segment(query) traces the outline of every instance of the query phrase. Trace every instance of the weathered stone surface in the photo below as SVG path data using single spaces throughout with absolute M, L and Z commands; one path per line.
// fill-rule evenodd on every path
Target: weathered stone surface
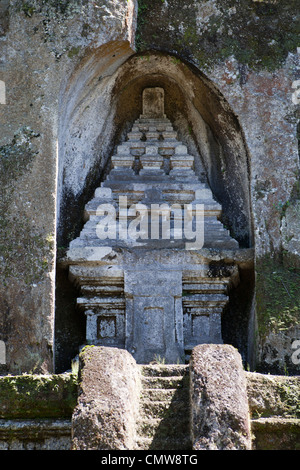
M 150 273 L 146 265 L 143 270 L 128 270 L 125 274 L 125 284 L 124 288 L 127 299 L 126 319 L 127 327 L 127 348 L 134 356 L 138 363 L 146 364 L 154 360 L 156 356 L 163 357 L 167 364 L 182 363 L 184 356 L 182 309 L 181 297 L 182 289 L 182 275 L 180 271 L 170 270 L 159 270 L 154 264 Z
M 207 68 L 214 63 L 227 60 L 230 56 L 235 55 L 240 64 L 246 64 L 252 67 L 273 69 L 279 67 L 288 54 L 291 46 L 295 48 L 298 46 L 297 21 L 297 0 L 268 1 L 243 0 L 243 3 L 236 1 L 210 0 L 206 1 L 194 0 L 187 0 L 184 4 L 179 0 L 166 1 L 154 0 L 150 2 L 143 2 L 138 20 L 138 49 L 148 49 L 171 50 L 188 60 L 192 60 L 200 66 Z M 286 28 L 290 31 L 288 36 L 280 41 L 276 34 L 280 28 Z M 270 39 L 265 48 L 261 49 L 258 38 L 265 37 Z M 239 33 L 243 30 L 243 36 Z M 201 42 L 201 50 L 198 48 Z
M 190 362 L 192 439 L 193 449 L 198 450 L 246 450 L 251 448 L 249 413 L 246 388 L 246 381 L 241 359 L 236 349 L 229 345 L 200 345 L 195 347 L 192 353 Z
M 72 373 L 37 375 L 33 374 L 9 375 L 0 377 L 0 450 L 71 450 L 71 416 L 77 401 L 77 376 Z
M 265 373 L 279 374 L 290 373 L 299 375 L 300 371 L 299 354 L 299 346 L 296 347 L 297 342 L 299 345 L 300 331 L 300 327 L 298 325 L 287 328 L 283 326 L 282 331 L 270 331 L 261 341 L 260 348 L 257 355 L 257 366 L 259 366 L 258 371 Z
M 188 154 L 187 147 L 177 140 L 176 133 L 172 143 L 174 154 L 170 161 L 158 152 L 165 141 L 163 128 L 171 132 L 173 128 L 165 116 L 154 117 L 153 109 L 164 108 L 164 88 L 144 88 L 143 93 L 143 114 L 133 125 L 134 132 L 127 133 L 128 140 L 118 146 L 117 154 L 112 157 L 112 169 L 85 209 L 86 222 L 78 237 L 71 242 L 65 261 L 70 264 L 69 271 L 73 280 L 87 295 L 77 298 L 77 305 L 84 311 L 87 318 L 86 338 L 89 343 L 105 346 L 124 347 L 132 354 L 137 362 L 143 364 L 151 362 L 156 355 L 161 355 L 167 364 L 185 361 L 185 353 L 189 354 L 194 345 L 201 343 L 222 343 L 221 326 L 221 313 L 228 301 L 226 293 L 229 282 L 219 280 L 218 270 L 207 278 L 191 275 L 191 286 L 182 286 L 182 270 L 178 268 L 178 250 L 195 250 L 201 252 L 203 245 L 224 249 L 238 249 L 239 245 L 217 218 L 221 211 L 221 205 L 217 204 L 208 185 L 200 182 L 193 168 L 193 158 Z M 93 276 L 93 286 L 85 286 L 90 261 L 106 263 L 105 256 L 113 249 L 122 248 L 119 254 L 119 269 L 124 269 L 124 292 L 119 292 L 120 297 L 108 295 L 102 298 L 104 285 L 114 287 L 113 279 Z M 124 262 L 128 249 L 134 252 L 142 265 L 145 254 L 138 249 L 142 246 L 144 252 L 147 248 L 149 262 L 138 268 Z M 170 250 L 168 270 L 156 260 L 157 251 L 163 247 Z M 145 144 L 145 153 L 139 157 L 132 155 L 131 138 L 134 133 L 135 140 Z M 102 205 L 101 188 L 110 188 L 111 199 L 110 205 Z M 174 169 L 173 158 L 180 160 L 179 170 Z M 112 216 L 103 219 L 104 210 Z M 128 161 L 131 168 L 135 164 L 135 169 L 128 172 Z M 190 266 L 191 271 L 197 270 L 198 266 Z M 76 269 L 76 263 L 81 264 L 81 270 Z M 220 282 L 220 292 L 215 291 Z M 183 203 L 190 204 L 190 211 Z M 84 264 L 88 270 L 84 274 Z M 211 258 L 205 264 L 210 265 Z
M 300 418 L 300 410 L 299 406 L 300 398 L 300 376 L 286 376 L 263 374 L 251 372 L 245 372 L 247 383 L 247 390 L 250 414 L 253 419 L 258 418 L 264 418 L 272 416 L 291 418 Z
M 252 421 L 252 431 L 255 437 L 253 445 L 254 446 L 253 450 L 299 450 L 300 426 L 300 419 L 270 417 L 272 418 L 259 418 Z
M 165 118 L 164 111 L 164 88 L 155 87 L 153 88 L 148 88 L 143 91 L 143 118 Z
M 137 0 L 72 2 L 51 0 L 46 2 L 14 0 L 10 2 L 4 1 L 0 5 L 0 65 L 1 79 L 5 84 L 5 97 L 1 93 L 0 114 L 1 131 L 0 140 L 0 178 L 1 182 L 0 221 L 0 337 L 6 344 L 8 370 L 16 374 L 24 372 L 46 373 L 53 371 L 54 327 L 56 209 L 60 209 L 61 181 L 60 176 L 69 163 L 69 154 L 59 156 L 57 144 L 58 134 L 66 136 L 60 106 L 67 111 L 68 106 L 62 103 L 67 93 L 65 87 L 77 81 L 73 73 L 82 57 L 89 56 L 91 50 L 103 56 L 103 47 L 109 59 L 103 67 L 110 74 L 108 62 L 118 64 L 133 52 Z M 93 158 L 79 166 L 89 172 L 93 164 Z M 66 177 L 71 186 L 76 187 L 76 179 L 66 171 Z M 97 67 L 97 82 L 102 73 Z M 56 187 L 57 176 L 59 181 Z M 112 43 L 106 48 L 108 42 Z
M 71 423 L 70 419 L 35 419 L 15 420 L 0 420 L 0 450 L 70 450 L 71 448 Z
M 72 428 L 73 450 L 129 450 L 134 448 L 135 442 L 135 426 L 138 407 L 138 401 L 140 386 L 139 373 L 133 358 L 127 351 L 114 348 L 88 346 L 81 352 L 80 357 L 81 366 L 79 379 L 80 383 L 78 402 L 72 417 Z
M 283 249 L 285 250 L 285 261 L 286 265 L 294 266 L 295 267 L 300 268 L 300 236 L 299 232 L 300 222 L 300 200 L 297 200 L 287 206 L 285 210 L 281 228 Z
M 77 377 L 71 373 L 43 375 L 25 374 L 17 376 L 6 376 L 0 377 L 0 419 L 35 418 L 56 418 L 71 417 L 77 398 Z
M 141 367 L 142 389 L 141 389 L 139 418 L 137 424 L 137 449 L 142 450 L 150 449 L 169 450 L 179 450 L 190 449 L 189 394 L 189 371 L 187 365 L 170 365 L 154 364 Z
M 263 374 L 251 372 L 245 372 L 247 383 L 247 391 L 251 421 L 251 433 L 253 437 L 253 442 L 252 446 L 253 450 L 299 450 L 300 420 L 300 410 L 299 406 L 300 394 L 300 376 L 291 376 Z
M 169 108 L 184 141 L 197 151 L 195 164 L 202 176 L 205 172 L 211 186 L 225 210 L 223 220 L 245 246 L 255 245 L 257 255 L 287 250 L 287 263 L 299 263 L 297 241 L 290 203 L 293 197 L 299 200 L 299 156 L 297 138 L 298 108 L 293 100 L 298 63 L 297 0 L 284 0 L 280 2 L 230 1 L 165 1 L 140 2 L 137 42 L 141 54 L 134 54 L 137 1 L 68 1 L 4 0 L 0 8 L 1 51 L 0 56 L 1 79 L 5 85 L 1 92 L 1 152 L 4 171 L 0 173 L 2 189 L 0 259 L 1 268 L 0 319 L 1 340 L 6 344 L 8 369 L 14 373 L 27 371 L 46 372 L 53 369 L 55 240 L 60 253 L 80 227 L 82 209 L 105 172 L 109 156 L 125 131 L 128 121 L 133 122 L 141 112 L 138 99 L 144 86 L 165 87 L 166 95 L 171 98 Z M 67 368 L 70 360 L 69 342 L 75 350 L 82 332 L 76 330 L 73 312 L 66 314 L 65 307 L 73 303 L 67 299 L 59 304 L 64 285 L 58 285 L 56 294 L 58 322 L 56 334 L 57 350 L 64 358 L 61 367 Z M 34 136 L 29 144 L 17 144 L 17 135 L 25 139 L 24 127 L 30 129 Z M 260 37 L 270 38 L 262 48 Z M 268 345 L 258 346 L 267 354 Z
M 257 345 L 256 370 L 260 372 L 269 372 L 275 374 L 285 374 L 286 372 L 299 375 L 300 369 L 300 365 L 298 360 L 294 360 L 293 355 L 295 351 L 293 348 L 294 341 L 298 341 L 300 337 L 300 329 L 299 325 L 300 317 L 300 301 L 299 280 L 300 272 L 299 268 L 289 261 L 288 255 L 293 255 L 289 252 L 281 260 L 268 255 L 256 260 L 256 311 L 258 327 Z
M 182 5 L 181 1 L 164 2 L 154 0 L 150 3 L 144 3 L 138 18 L 138 50 L 157 50 L 175 54 L 178 70 L 187 62 L 194 63 L 197 68 L 204 71 L 209 79 L 221 92 L 235 113 L 237 120 L 241 126 L 248 151 L 249 187 L 245 193 L 250 195 L 253 230 L 250 243 L 255 245 L 256 255 L 260 257 L 267 253 L 281 253 L 282 247 L 288 264 L 299 265 L 299 250 L 296 218 L 286 226 L 298 204 L 291 208 L 293 199 L 299 201 L 299 154 L 298 145 L 299 101 L 296 97 L 299 63 L 297 2 L 288 0 L 278 2 L 245 0 L 241 1 L 212 0 L 208 1 L 189 0 Z M 231 160 L 223 160 L 218 164 L 209 165 L 206 151 L 202 151 L 210 184 L 217 186 L 217 172 L 221 170 L 220 179 L 223 188 L 234 183 L 233 173 L 238 167 L 245 175 L 247 166 L 240 160 L 233 165 Z M 231 194 L 236 194 L 235 198 L 220 196 L 223 206 L 226 199 L 229 204 L 236 204 L 232 214 L 240 214 L 242 222 L 246 207 L 234 188 Z M 229 214 L 228 223 L 237 234 L 239 223 L 233 223 Z M 263 354 L 267 353 L 268 346 L 260 344 L 258 348 Z M 278 31 L 290 31 L 279 40 Z M 261 48 L 261 37 L 269 38 Z M 223 121 L 218 112 L 217 123 Z

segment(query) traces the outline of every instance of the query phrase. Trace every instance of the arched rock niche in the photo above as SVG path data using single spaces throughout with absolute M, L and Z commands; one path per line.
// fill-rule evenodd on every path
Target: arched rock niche
M 67 247 L 69 242 L 78 235 L 83 223 L 84 206 L 91 198 L 95 189 L 105 177 L 112 154 L 141 113 L 142 92 L 145 87 L 159 86 L 165 89 L 165 112 L 177 131 L 179 137 L 188 147 L 190 154 L 194 155 L 196 172 L 209 184 L 217 201 L 221 203 L 223 208 L 222 221 L 240 243 L 240 247 L 249 247 L 252 243 L 248 156 L 241 129 L 235 115 L 222 95 L 211 82 L 195 68 L 170 55 L 148 51 L 143 54 L 133 54 L 128 42 L 112 42 L 87 55 L 74 72 L 70 80 L 62 85 L 59 139 L 57 245 Z M 66 357 L 68 362 L 77 352 L 78 345 L 85 336 L 82 332 L 84 321 L 74 317 L 74 295 L 71 285 L 67 287 L 67 275 L 57 267 L 57 304 L 56 321 L 57 355 Z M 58 359 L 58 368 L 64 368 L 64 359 Z M 71 306 L 69 314 L 66 305 Z

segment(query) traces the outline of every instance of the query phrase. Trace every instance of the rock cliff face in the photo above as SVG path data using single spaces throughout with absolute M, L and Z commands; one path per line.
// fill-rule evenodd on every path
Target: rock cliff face
M 296 28 L 297 14 L 296 2 L 244 1 L 187 1 L 180 7 L 177 1 L 152 2 L 143 1 L 139 3 L 137 42 L 139 51 L 153 49 L 175 54 L 177 62 L 185 60 L 199 68 L 219 90 L 236 115 L 246 142 L 248 152 L 251 210 L 253 236 L 251 240 L 255 248 L 258 275 L 256 279 L 258 294 L 256 298 L 259 354 L 257 359 L 263 370 L 270 368 L 281 372 L 286 368 L 295 372 L 299 368 L 291 360 L 293 351 L 291 346 L 300 333 L 290 325 L 299 323 L 299 297 L 295 290 L 295 285 L 299 285 L 299 242 L 294 228 L 299 227 L 297 212 L 299 201 L 299 156 L 297 140 L 297 124 L 299 120 L 299 100 L 297 92 L 299 57 Z M 231 168 L 227 161 L 222 160 L 222 172 L 220 180 L 226 185 L 232 176 Z M 213 171 L 207 171 L 211 186 L 216 176 L 216 164 Z M 267 266 L 269 257 L 276 268 L 271 273 Z M 280 302 L 275 294 L 281 291 Z M 214 120 L 220 121 L 217 112 Z M 237 166 L 242 169 L 242 160 Z M 222 131 L 218 130 L 218 140 Z M 263 299 L 268 299 L 268 306 Z
M 299 321 L 299 242 L 297 232 L 299 197 L 299 159 L 297 135 L 299 100 L 297 93 L 299 58 L 297 51 L 297 1 L 211 0 L 190 0 L 183 3 L 176 0 L 121 0 L 117 1 L 14 0 L 1 2 L 0 11 L 0 80 L 6 85 L 0 96 L 1 145 L 0 322 L 0 340 L 5 342 L 8 371 L 15 373 L 30 371 L 48 372 L 53 370 L 54 354 L 58 370 L 66 370 L 84 336 L 82 319 L 75 312 L 75 295 L 64 271 L 56 262 L 70 242 L 80 232 L 84 207 L 107 173 L 109 159 L 140 113 L 139 105 L 141 90 L 148 86 L 163 86 L 167 97 L 168 110 L 182 140 L 199 162 L 213 192 L 223 208 L 223 222 L 240 243 L 255 250 L 256 278 L 251 263 L 240 264 L 240 288 L 231 295 L 229 310 L 224 314 L 225 337 L 241 350 L 245 362 L 255 363 L 256 355 L 262 369 L 299 372 L 299 364 L 292 362 L 294 340 L 299 339 L 299 331 L 295 327 Z M 238 325 L 234 337 L 228 336 L 232 324 Z M 254 297 L 254 277 L 258 288 Z
M 1 79 L 6 85 L 5 104 L 0 104 L 1 120 L 1 253 L 1 294 L 0 335 L 6 345 L 8 369 L 15 373 L 26 371 L 46 372 L 53 370 L 54 348 L 55 268 L 56 249 L 62 247 L 56 236 L 56 220 L 60 207 L 60 194 L 64 193 L 64 199 L 69 197 L 62 190 L 63 171 L 61 141 L 65 123 L 71 119 L 67 112 L 71 108 L 65 104 L 66 86 L 77 97 L 72 99 L 75 107 L 83 99 L 77 87 L 89 88 L 83 77 L 77 81 L 72 78 L 81 60 L 90 68 L 89 57 L 99 64 L 94 76 L 88 75 L 88 79 L 95 82 L 103 75 L 112 73 L 108 66 L 116 67 L 132 54 L 136 19 L 136 1 L 109 2 L 61 1 L 23 1 L 1 2 L 0 21 Z M 87 147 L 78 165 L 82 170 L 81 177 L 83 182 L 94 165 L 98 150 L 91 151 Z M 89 162 L 84 164 L 85 154 L 90 156 Z M 77 88 L 75 94 L 71 84 Z M 96 137 L 89 142 L 95 144 Z M 77 132 L 73 126 L 72 134 Z

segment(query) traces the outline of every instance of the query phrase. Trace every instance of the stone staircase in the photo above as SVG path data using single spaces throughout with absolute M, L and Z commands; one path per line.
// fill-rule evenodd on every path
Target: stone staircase
M 66 257 L 70 280 L 81 290 L 77 301 L 78 309 L 86 315 L 86 341 L 91 344 L 124 348 L 132 354 L 138 364 L 151 363 L 157 354 L 164 358 L 166 364 L 184 363 L 194 345 L 204 343 L 222 343 L 221 326 L 221 315 L 229 299 L 228 293 L 232 280 L 238 282 L 238 266 L 231 261 L 239 249 L 239 245 L 221 221 L 222 207 L 216 200 L 202 173 L 200 157 L 196 163 L 170 121 L 162 111 L 159 117 L 153 107 L 147 108 L 145 99 L 143 103 L 143 114 L 134 122 L 131 130 L 122 144 L 117 146 L 110 160 L 111 168 L 106 178 L 95 191 L 94 196 L 85 206 L 85 223 L 79 236 L 70 243 Z M 162 90 L 146 90 L 148 94 L 163 96 Z M 156 117 L 149 117 L 152 112 Z
M 190 438 L 189 393 L 189 366 L 185 365 L 141 365 L 142 387 L 140 399 L 140 414 L 137 426 L 137 450 L 187 450 L 191 449 Z
M 183 231 L 177 240 L 176 231 L 181 230 L 178 224 L 178 220 L 183 221 L 184 205 L 198 206 L 203 204 L 204 214 L 204 247 L 220 247 L 227 249 L 238 249 L 238 242 L 230 236 L 229 232 L 219 220 L 222 210 L 221 206 L 214 198 L 211 190 L 204 179 L 197 176 L 194 170 L 194 157 L 188 153 L 188 148 L 177 138 L 177 134 L 168 118 L 152 119 L 140 117 L 134 124 L 125 141 L 117 147 L 116 152 L 111 158 L 111 169 L 106 179 L 96 190 L 93 199 L 86 204 L 84 217 L 85 224 L 79 237 L 71 242 L 70 246 L 72 252 L 85 247 L 94 247 L 99 245 L 99 239 L 96 228 L 103 215 L 99 215 L 99 207 L 103 204 L 109 204 L 115 207 L 116 212 L 117 234 L 115 239 L 108 238 L 101 240 L 101 245 L 117 246 L 121 247 L 136 246 L 157 249 L 162 247 L 179 248 L 184 248 L 186 240 Z M 129 208 L 132 204 L 142 204 L 150 208 L 152 204 L 160 205 L 164 204 L 172 208 L 174 203 L 182 207 L 175 211 L 171 210 L 170 215 L 170 240 L 151 239 L 151 220 L 149 212 L 148 232 L 146 237 L 132 240 L 127 230 L 132 218 L 137 216 L 134 210 L 131 214 Z M 120 213 L 120 197 L 126 198 L 126 205 L 124 209 L 127 213 L 124 219 Z M 158 223 L 161 231 L 161 219 Z M 195 219 L 192 224 L 195 231 Z

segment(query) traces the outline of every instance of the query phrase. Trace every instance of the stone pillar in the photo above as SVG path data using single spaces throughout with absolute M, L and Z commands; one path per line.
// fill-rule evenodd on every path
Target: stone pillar
M 125 310 L 124 287 L 124 277 L 122 269 L 110 266 L 90 266 L 84 263 L 79 266 L 70 266 L 69 271 L 69 276 L 80 288 L 81 296 L 77 298 L 77 307 L 86 315 L 86 340 L 88 344 L 124 348 L 125 340 Z
M 205 344 L 197 346 L 193 349 L 190 361 L 191 425 L 191 432 L 193 449 L 198 450 L 251 450 L 251 443 L 250 424 L 245 372 L 243 368 L 241 357 L 237 350 L 229 345 L 212 345 Z
M 140 389 L 139 371 L 133 358 L 127 351 L 121 349 L 106 347 L 88 346 L 80 353 L 79 388 L 78 403 L 74 410 L 72 417 L 72 450 L 131 450 L 135 448 L 136 434 L 136 426 Z
M 185 350 L 190 351 L 199 344 L 211 343 L 218 344 L 223 344 L 222 334 L 221 321 L 222 312 L 229 300 L 227 291 L 229 282 L 229 278 L 220 278 L 194 277 L 192 272 L 188 273 L 186 271 L 183 281 L 183 290 L 185 295 L 182 297 Z

